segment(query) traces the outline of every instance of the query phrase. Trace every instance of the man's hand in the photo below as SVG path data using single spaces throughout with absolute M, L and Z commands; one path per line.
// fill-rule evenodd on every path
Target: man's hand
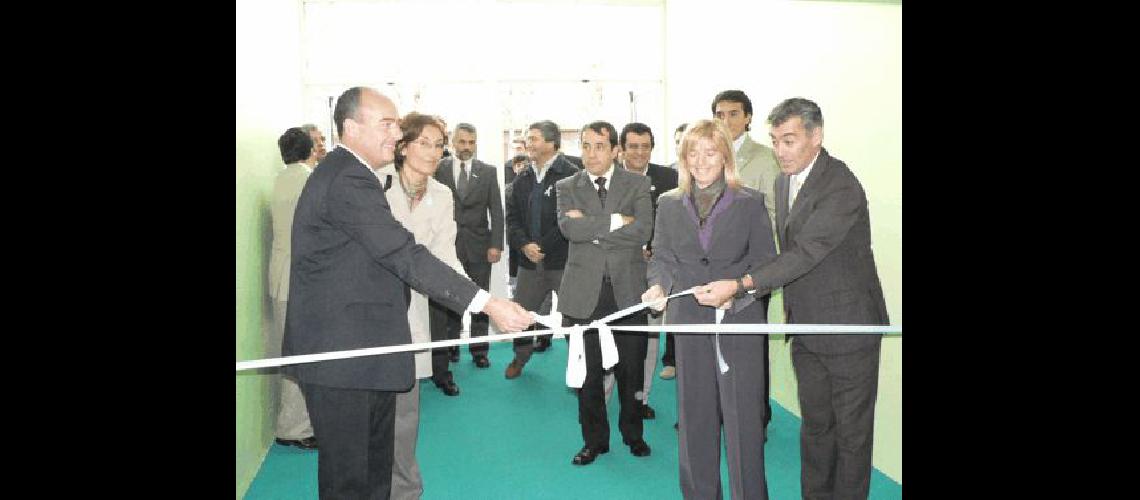
M 621 217 L 623 221 L 623 225 L 628 225 L 632 224 L 635 220 L 635 217 L 631 216 L 628 216 L 623 214 Z
M 660 312 L 665 309 L 667 302 L 664 298 L 666 296 L 661 286 L 655 284 L 642 294 L 641 298 L 643 302 L 651 302 L 650 309 Z
M 532 242 L 525 245 L 522 249 L 526 257 L 533 262 L 536 263 L 540 262 L 545 256 L 538 244 Z
M 699 303 L 706 306 L 719 307 L 723 305 L 734 296 L 737 290 L 737 284 L 735 280 L 719 280 L 703 285 L 699 285 L 693 288 L 695 297 Z
M 504 332 L 516 332 L 524 330 L 534 323 L 531 313 L 515 302 L 496 297 L 490 297 L 484 307 L 482 312 L 486 313 L 499 329 Z
M 648 249 L 643 248 L 643 256 L 644 258 L 647 262 L 651 260 L 652 255 L 652 251 Z
M 570 218 L 580 218 L 584 216 L 584 215 L 580 210 L 576 209 L 571 209 L 566 212 L 566 216 Z
M 496 248 L 488 248 L 487 253 L 487 261 L 490 263 L 496 263 L 500 260 L 501 256 L 501 250 Z

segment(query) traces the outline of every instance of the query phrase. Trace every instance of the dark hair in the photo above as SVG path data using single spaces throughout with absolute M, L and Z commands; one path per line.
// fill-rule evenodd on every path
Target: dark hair
M 675 134 L 678 133 L 683 132 L 687 129 L 688 123 L 682 123 L 682 124 L 678 126 L 675 130 Z M 714 114 L 715 112 L 715 103 L 714 105 Z
M 650 127 L 642 123 L 634 122 L 635 123 L 630 123 L 624 126 L 620 134 L 620 143 L 624 151 L 628 132 L 640 135 L 648 133 L 651 141 L 651 148 L 656 146 L 654 136 Z
M 746 115 L 753 115 L 753 110 L 752 103 L 746 94 L 740 90 L 727 90 L 719 93 L 715 96 L 711 106 L 711 110 L 715 118 L 716 108 L 716 104 L 723 101 L 742 103 L 744 111 Z M 745 131 L 750 131 L 750 124 L 746 124 Z
M 336 102 L 333 115 L 338 137 L 343 136 L 343 128 L 345 119 L 350 118 L 355 118 L 357 115 L 362 93 L 364 87 L 357 86 L 347 90 L 339 96 Z
M 608 134 L 609 141 L 611 148 L 617 146 L 618 142 L 617 132 L 613 125 L 604 121 L 594 121 L 583 126 L 580 131 L 579 136 L 580 138 L 584 136 L 584 132 L 588 129 L 600 134 L 604 133 Z
M 311 137 L 306 131 L 299 127 L 293 127 L 288 129 L 279 137 L 278 142 L 279 149 L 283 163 L 290 164 L 300 162 L 309 158 L 313 148 L 313 142 Z
M 475 127 L 471 124 L 467 123 L 460 123 L 456 125 L 455 130 L 457 133 L 460 129 L 466 131 L 473 135 L 477 136 L 477 132 Z
M 446 145 L 447 137 L 443 122 L 436 116 L 422 114 L 415 112 L 410 112 L 401 119 L 400 123 L 400 127 L 403 137 L 396 142 L 395 166 L 398 169 L 402 168 L 404 162 L 405 156 L 401 151 L 402 148 L 419 138 L 425 127 L 433 126 L 439 129 Z
M 561 134 L 558 126 L 554 121 L 547 120 L 532 123 L 528 128 L 528 130 L 535 129 L 539 130 L 546 142 L 551 142 L 555 145 L 555 150 L 559 150 L 561 142 Z
M 822 112 L 818 105 L 812 101 L 804 98 L 797 97 L 785 100 L 772 109 L 767 118 L 767 121 L 770 125 L 778 127 L 793 116 L 797 116 L 801 118 L 804 127 L 807 132 L 812 132 L 815 128 L 823 126 L 823 121 Z

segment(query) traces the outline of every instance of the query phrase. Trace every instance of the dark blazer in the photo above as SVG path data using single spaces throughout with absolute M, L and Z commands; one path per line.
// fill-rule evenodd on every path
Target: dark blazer
M 648 286 L 661 285 L 667 295 L 683 291 L 695 286 L 723 279 L 735 279 L 751 272 L 754 277 L 758 269 L 776 257 L 776 249 L 768 217 L 759 215 L 766 213 L 762 192 L 743 186 L 735 192 L 728 189 L 710 214 L 707 249 L 700 243 L 700 230 L 696 211 L 690 197 L 677 188 L 659 196 L 653 243 L 654 250 L 648 269 Z M 715 323 L 715 309 L 698 303 L 691 294 L 668 301 L 667 317 L 669 324 L 690 324 Z M 731 310 L 726 313 L 722 323 L 766 323 L 766 308 L 755 304 L 756 296 L 747 295 L 741 299 L 735 299 Z
M 651 196 L 654 207 L 657 206 L 659 196 L 664 193 L 677 187 L 678 185 L 678 175 L 677 171 L 657 164 L 649 163 L 647 168 L 646 175 L 650 178 L 652 183 L 651 190 Z
M 598 301 L 604 275 L 608 274 L 613 288 L 614 298 L 619 308 L 625 308 L 641 302 L 640 296 L 646 289 L 646 264 L 641 249 L 649 239 L 653 223 L 653 208 L 650 193 L 650 179 L 630 172 L 621 167 L 614 167 L 612 171 L 612 178 L 607 180 L 607 198 L 603 207 L 596 186 L 590 179 L 586 170 L 581 170 L 571 176 L 556 183 L 559 226 L 569 242 L 569 253 L 559 289 L 559 311 L 574 318 L 587 319 L 592 315 Z M 611 214 L 633 215 L 634 222 L 610 232 Z M 584 218 L 570 218 L 564 214 L 573 208 L 583 212 Z
M 452 171 L 452 159 L 440 160 L 434 178 L 451 189 L 454 202 L 454 217 L 457 225 L 456 246 L 457 256 L 461 261 L 487 263 L 487 248 L 496 248 L 502 251 L 504 234 L 502 200 L 500 199 L 496 168 L 476 159 L 471 160 L 468 175 L 469 179 L 467 191 L 461 200 Z M 491 218 L 488 230 L 488 213 Z
M 660 195 L 678 186 L 678 171 L 655 164 L 649 163 L 647 168 L 646 175 L 652 180 L 651 192 L 651 196 L 654 208 L 656 209 Z M 649 244 L 646 249 L 651 250 L 653 245 Z
M 542 249 L 545 255 L 543 262 L 545 269 L 560 270 L 565 264 L 568 248 L 568 242 L 559 229 L 557 218 L 557 192 L 554 186 L 556 182 L 577 173 L 578 169 L 560 153 L 542 177 L 542 199 L 540 219 L 541 238 L 536 242 Z M 518 174 L 512 184 L 510 197 L 507 201 L 506 213 L 508 237 L 508 243 L 520 253 L 519 265 L 528 269 L 535 269 L 535 264 L 528 259 L 522 251 L 523 246 L 533 241 L 529 234 L 529 229 L 532 215 L 529 209 L 530 196 L 537 180 L 533 169 L 529 168 Z
M 315 167 L 299 197 L 292 228 L 290 289 L 282 352 L 285 356 L 410 343 L 407 284 L 457 312 L 465 310 L 479 289 L 475 284 L 432 255 L 423 245 L 415 243 L 412 234 L 393 218 L 380 183 L 373 172 L 343 147 L 336 147 Z M 331 387 L 406 392 L 414 382 L 413 354 L 408 352 L 284 366 L 283 371 L 301 382 Z
M 783 286 L 784 307 L 788 323 L 878 325 L 890 324 L 872 252 L 867 199 L 859 181 L 843 162 L 832 157 L 823 148 L 789 211 L 788 205 L 789 175 L 781 174 L 776 181 L 776 221 L 781 253 L 775 260 L 752 274 L 759 293 Z M 820 353 L 837 354 L 871 348 L 880 342 L 880 335 L 806 335 L 798 338 L 806 348 Z

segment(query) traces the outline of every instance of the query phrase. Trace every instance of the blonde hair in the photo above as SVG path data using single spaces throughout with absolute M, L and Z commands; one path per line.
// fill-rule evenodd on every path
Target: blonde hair
M 709 139 L 714 143 L 724 159 L 723 176 L 729 189 L 735 191 L 739 189 L 741 184 L 736 171 L 735 158 L 728 130 L 717 120 L 702 119 L 690 123 L 686 128 L 681 143 L 678 164 L 678 187 L 686 196 L 691 192 L 692 178 L 688 164 L 688 153 L 696 146 L 696 142 L 700 139 Z

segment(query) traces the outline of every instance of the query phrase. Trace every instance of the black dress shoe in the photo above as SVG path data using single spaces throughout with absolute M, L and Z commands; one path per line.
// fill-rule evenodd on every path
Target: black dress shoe
M 629 444 L 630 450 L 633 455 L 639 457 L 650 456 L 651 450 L 649 446 L 644 440 L 640 439 Z
M 593 462 L 598 455 L 606 453 L 610 450 L 607 445 L 599 448 L 592 448 L 588 446 L 584 446 L 572 459 L 572 465 L 587 465 Z
M 313 450 L 317 449 L 317 445 L 315 437 L 311 436 L 300 440 L 286 440 L 279 438 L 275 439 L 276 443 L 285 446 L 294 446 L 306 450 Z
M 449 379 L 442 383 L 435 381 L 435 385 L 443 391 L 445 395 L 450 396 L 457 396 L 460 392 L 458 387 L 453 380 Z
M 647 404 L 642 404 L 637 411 L 638 415 L 643 419 L 655 419 L 655 411 Z
M 458 348 L 454 348 L 449 351 L 449 358 L 450 362 L 455 363 L 459 362 L 460 357 Z
M 479 368 L 486 368 L 490 366 L 490 363 L 488 357 L 484 355 L 476 355 L 473 359 L 475 365 Z
M 534 351 L 539 352 L 545 352 L 549 348 L 551 344 L 551 340 L 548 338 L 543 339 L 541 337 L 535 342 Z

